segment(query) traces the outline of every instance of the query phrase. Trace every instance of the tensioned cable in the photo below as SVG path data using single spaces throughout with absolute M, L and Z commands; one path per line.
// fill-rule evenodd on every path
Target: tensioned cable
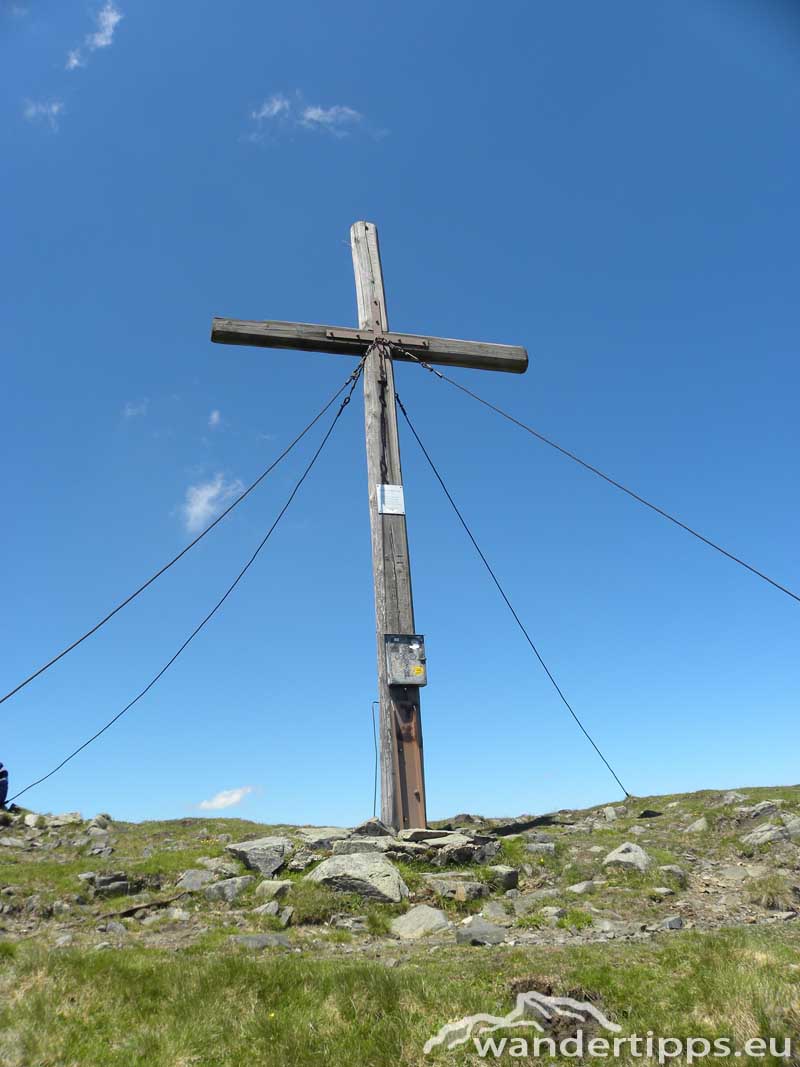
M 174 557 L 86 632 L 0 698 L 0 705 L 8 700 L 95 633 L 167 571 L 194 547 L 251 493 L 295 447 L 329 409 L 360 371 L 360 366 L 344 383 L 311 421 L 291 442 L 277 458 L 213 521 Z
M 491 578 L 525 638 L 563 703 L 578 726 L 627 797 L 630 795 L 618 775 L 583 724 L 564 694 L 533 641 L 517 613 L 449 491 L 442 477 L 414 427 L 400 398 L 396 393 L 397 403 L 414 437 L 461 524 L 473 545 Z
M 349 403 L 363 367 L 363 359 L 352 376 L 352 384 L 349 392 L 340 405 L 339 409 L 321 442 L 276 518 L 250 558 L 216 604 L 151 681 L 139 692 L 137 696 L 99 730 L 64 759 L 54 769 L 28 785 L 8 799 L 8 804 L 51 777 L 105 732 L 139 701 L 161 678 L 198 634 L 218 611 L 253 564 L 291 504 L 296 494 L 307 477 L 331 435 L 342 413 Z
M 657 505 L 644 498 L 595 466 L 474 392 L 462 384 L 435 368 L 407 350 L 394 346 L 406 356 L 424 368 L 522 429 L 645 506 L 682 529 L 732 561 L 736 563 L 796 601 L 800 602 L 800 595 L 791 590 L 689 526 Z

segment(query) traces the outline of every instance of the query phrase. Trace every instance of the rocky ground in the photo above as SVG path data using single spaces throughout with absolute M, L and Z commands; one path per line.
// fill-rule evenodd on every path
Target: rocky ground
M 141 824 L 121 823 L 102 813 L 88 820 L 78 813 L 49 815 L 27 812 L 0 815 L 0 943 L 35 940 L 50 949 L 122 950 L 133 946 L 177 950 L 196 945 L 234 952 L 296 952 L 335 956 L 359 954 L 391 964 L 450 945 L 485 946 L 563 945 L 612 941 L 644 941 L 680 930 L 794 922 L 800 910 L 800 786 L 634 799 L 604 807 L 503 820 L 461 815 L 426 830 L 393 832 L 374 818 L 355 828 L 266 826 L 230 819 L 191 819 Z

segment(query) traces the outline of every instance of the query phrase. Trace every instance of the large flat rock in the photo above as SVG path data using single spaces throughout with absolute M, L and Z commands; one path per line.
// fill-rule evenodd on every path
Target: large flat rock
M 289 838 L 281 836 L 271 836 L 248 841 L 226 845 L 226 851 L 242 862 L 248 869 L 257 871 L 266 877 L 270 877 L 284 865 L 293 849 L 293 844 Z
M 325 885 L 336 891 L 354 893 L 379 902 L 398 903 L 408 896 L 408 889 L 396 868 L 382 854 L 370 854 L 358 853 L 350 855 L 335 855 L 324 861 L 306 876 L 306 880 Z

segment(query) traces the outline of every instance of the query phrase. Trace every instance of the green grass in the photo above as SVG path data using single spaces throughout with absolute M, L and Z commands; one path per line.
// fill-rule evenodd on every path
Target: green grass
M 623 1032 L 681 1037 L 732 1036 L 738 1043 L 755 1036 L 779 1037 L 800 1031 L 800 931 L 781 928 L 667 935 L 650 944 L 590 945 L 576 948 L 450 949 L 389 969 L 381 963 L 347 958 L 323 959 L 279 951 L 256 954 L 218 947 L 179 954 L 134 948 L 103 952 L 50 951 L 21 943 L 13 954 L 0 946 L 0 1062 L 5 1067 L 127 1067 L 138 1062 L 153 1067 L 276 1067 L 291 1064 L 295 1067 L 421 1067 L 426 1062 L 461 1065 L 471 1062 L 468 1049 L 424 1059 L 421 1046 L 443 1023 L 480 1010 L 503 1014 L 514 1004 L 508 983 L 523 976 L 548 976 L 557 989 L 583 988 L 599 995 L 603 1009 L 622 1026 Z

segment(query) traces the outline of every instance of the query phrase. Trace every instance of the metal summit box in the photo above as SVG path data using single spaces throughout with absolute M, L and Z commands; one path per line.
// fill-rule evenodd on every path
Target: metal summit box
M 384 634 L 388 684 L 402 686 L 425 686 L 427 682 L 426 659 L 423 635 Z

